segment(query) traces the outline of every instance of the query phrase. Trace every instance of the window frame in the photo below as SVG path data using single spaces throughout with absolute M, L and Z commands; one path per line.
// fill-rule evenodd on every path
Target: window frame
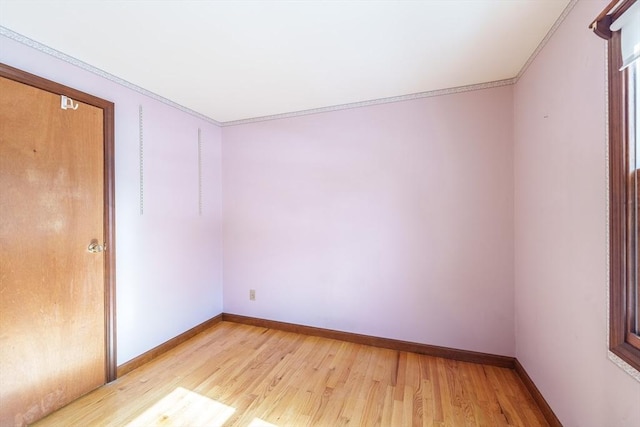
M 614 1 L 599 15 L 591 26 L 597 35 L 608 40 L 608 122 L 609 144 L 609 250 L 610 272 L 609 299 L 609 350 L 640 373 L 640 336 L 633 331 L 632 320 L 640 315 L 637 311 L 637 303 L 632 295 L 640 285 L 636 279 L 638 264 L 638 252 L 636 242 L 637 213 L 638 209 L 631 183 L 636 181 L 636 170 L 631 170 L 630 161 L 632 138 L 629 133 L 628 96 L 629 90 L 629 68 L 619 71 L 622 66 L 620 31 L 612 32 L 608 29 L 612 23 L 637 0 L 623 0 L 622 2 Z

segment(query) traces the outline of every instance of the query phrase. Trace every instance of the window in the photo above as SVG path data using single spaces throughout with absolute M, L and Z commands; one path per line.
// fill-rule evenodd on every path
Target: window
M 640 3 L 635 0 L 612 1 L 591 26 L 596 34 L 608 40 L 609 108 L 610 248 L 610 331 L 609 347 L 612 352 L 636 369 L 640 371 L 640 207 Z

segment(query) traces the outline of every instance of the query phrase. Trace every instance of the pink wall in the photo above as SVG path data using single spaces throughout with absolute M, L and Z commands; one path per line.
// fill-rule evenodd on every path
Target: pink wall
M 116 154 L 118 363 L 123 363 L 223 311 L 232 313 L 469 350 L 517 356 L 566 426 L 640 426 L 640 384 L 607 359 L 606 337 L 607 247 L 604 44 L 585 28 L 609 0 L 581 0 L 517 84 L 513 86 L 222 128 L 206 122 L 29 47 L 0 36 L 0 61 L 116 102 Z M 145 146 L 145 214 L 139 215 L 138 105 L 144 108 Z M 197 212 L 197 128 L 203 129 L 203 215 Z M 249 289 L 257 289 L 257 301 L 248 301 Z
M 640 384 L 607 359 L 607 230 L 605 54 L 605 42 L 591 33 L 587 26 L 609 1 L 580 1 L 516 86 L 514 107 L 515 125 L 515 263 L 516 355 L 565 426 L 640 426 Z
M 512 258 L 513 250 L 512 86 L 223 128 L 224 266 L 224 312 L 423 343 L 507 355 L 514 355 Z M 257 301 L 249 301 L 249 288 L 256 289 Z
M 115 103 L 115 125 L 117 293 L 117 360 L 121 364 L 222 312 L 220 129 L 216 126 L 49 55 L 0 35 L 0 61 L 10 65 L 106 99 Z M 139 151 L 138 106 L 143 105 L 144 142 L 144 216 L 139 214 Z M 203 201 L 202 217 L 198 213 L 198 157 L 197 128 L 202 129 Z

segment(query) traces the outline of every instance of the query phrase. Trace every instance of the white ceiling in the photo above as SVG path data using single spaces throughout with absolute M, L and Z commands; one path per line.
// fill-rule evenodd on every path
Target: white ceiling
M 570 0 L 436 0 L 414 1 L 301 1 L 51 0 L 0 0 L 0 25 L 215 120 L 225 122 L 405 95 L 501 80 L 515 77 L 566 7 Z

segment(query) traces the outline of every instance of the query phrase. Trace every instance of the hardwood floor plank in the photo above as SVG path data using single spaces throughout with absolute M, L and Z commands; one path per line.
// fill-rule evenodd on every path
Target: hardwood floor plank
M 223 321 L 204 331 L 145 365 L 77 400 L 39 422 L 37 426 L 132 426 L 188 425 L 255 427 L 259 426 L 427 426 L 434 427 L 455 426 L 546 426 L 542 413 L 513 369 L 438 358 L 426 355 L 373 347 L 361 344 Z

